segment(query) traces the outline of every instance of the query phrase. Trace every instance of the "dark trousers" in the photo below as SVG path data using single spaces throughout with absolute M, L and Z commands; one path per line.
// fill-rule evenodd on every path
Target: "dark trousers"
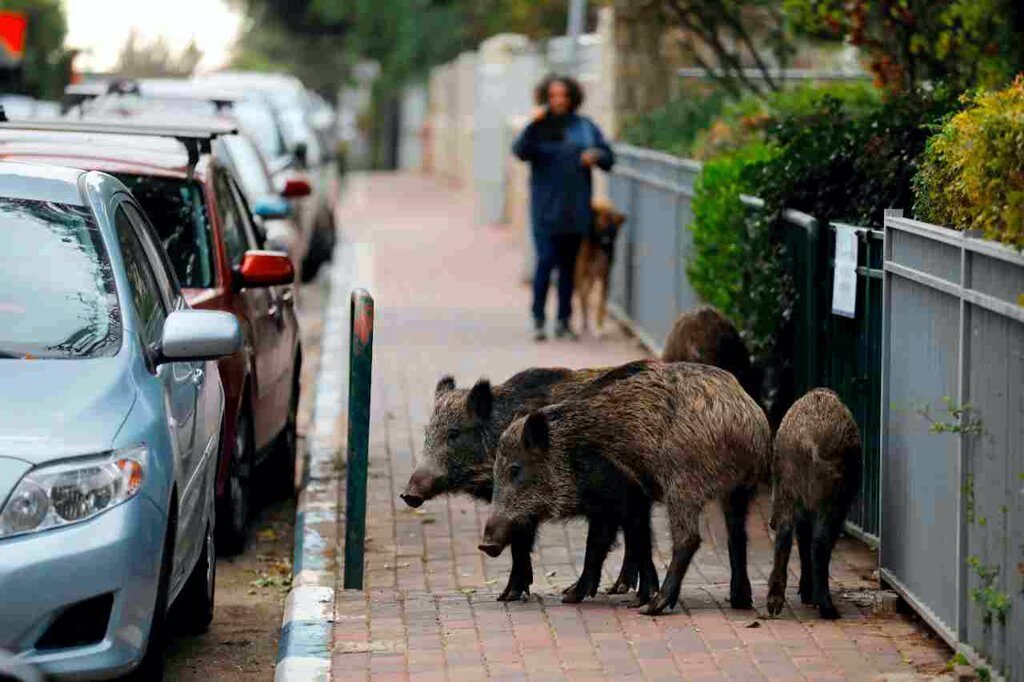
M 533 283 L 533 300 L 532 313 L 535 321 L 542 323 L 545 319 L 545 304 L 553 270 L 558 270 L 557 292 L 558 296 L 558 320 L 567 322 L 571 319 L 575 263 L 583 236 L 574 234 L 543 234 L 534 232 L 534 239 L 536 250 L 536 268 Z

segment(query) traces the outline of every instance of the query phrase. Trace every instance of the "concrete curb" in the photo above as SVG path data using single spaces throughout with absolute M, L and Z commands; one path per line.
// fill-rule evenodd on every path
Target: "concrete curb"
M 372 277 L 369 249 L 366 245 L 339 242 L 335 250 L 330 271 L 330 290 L 326 305 L 311 432 L 305 457 L 304 475 L 296 509 L 292 588 L 286 598 L 274 682 L 327 682 L 330 678 L 336 588 L 341 567 L 342 496 L 340 463 L 344 437 L 347 400 L 349 300 L 351 290 L 357 286 L 369 287 Z

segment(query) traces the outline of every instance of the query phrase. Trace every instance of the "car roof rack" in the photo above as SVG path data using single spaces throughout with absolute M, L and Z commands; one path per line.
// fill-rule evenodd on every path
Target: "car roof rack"
M 162 123 L 143 120 L 121 119 L 111 120 L 72 120 L 38 121 L 33 120 L 0 122 L 0 130 L 17 130 L 37 132 L 58 132 L 112 135 L 120 135 L 173 138 L 184 146 L 188 156 L 188 177 L 192 177 L 194 170 L 202 155 L 211 153 L 213 140 L 221 136 L 238 134 L 238 127 L 233 123 L 220 120 L 189 124 L 185 123 Z
M 143 99 L 152 98 L 156 99 L 205 101 L 213 105 L 217 112 L 231 110 L 235 103 L 247 97 L 246 93 L 230 91 L 220 88 L 198 86 L 194 89 L 149 92 L 146 83 L 123 77 L 106 82 L 77 84 L 70 84 L 65 87 L 64 98 L 68 109 L 89 100 L 98 99 L 105 96 L 134 95 Z

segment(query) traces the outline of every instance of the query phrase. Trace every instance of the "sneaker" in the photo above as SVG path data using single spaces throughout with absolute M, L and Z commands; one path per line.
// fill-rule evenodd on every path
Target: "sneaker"
M 555 332 L 555 337 L 558 339 L 562 339 L 575 341 L 580 340 L 578 336 L 571 328 L 568 321 L 558 321 Z
M 534 321 L 533 326 L 533 337 L 534 341 L 538 342 L 547 341 L 547 335 L 545 329 L 545 323 L 542 321 Z

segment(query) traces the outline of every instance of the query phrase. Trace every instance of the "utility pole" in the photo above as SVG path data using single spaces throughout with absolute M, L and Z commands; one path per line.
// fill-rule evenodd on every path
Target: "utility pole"
M 567 34 L 569 38 L 569 50 L 568 57 L 569 69 L 572 74 L 578 76 L 579 72 L 578 49 L 580 37 L 583 34 L 586 14 L 586 0 L 568 0 L 569 4 L 568 13 L 568 21 Z

